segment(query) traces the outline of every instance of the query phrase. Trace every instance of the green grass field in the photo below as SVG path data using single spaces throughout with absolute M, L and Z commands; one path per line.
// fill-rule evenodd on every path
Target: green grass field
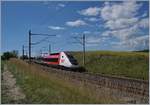
M 49 104 L 54 103 L 52 104 L 62 103 L 66 104 L 73 103 L 71 104 L 80 103 L 87 103 L 85 104 L 92 103 L 123 103 L 123 99 L 121 102 L 121 100 L 110 95 L 110 94 L 107 89 L 105 92 L 101 87 L 101 90 L 97 90 L 93 85 L 84 85 L 84 80 L 83 83 L 79 82 L 73 82 L 65 76 L 58 74 L 60 75 L 49 73 L 51 72 L 44 71 L 37 67 L 33 65 L 30 66 L 26 63 L 20 60 L 14 59 L 11 60 L 4 63 L 7 65 L 8 69 L 12 72 L 15 78 L 16 78 L 17 84 L 22 90 L 26 97 L 24 100 L 18 101 L 21 103 L 40 104 L 40 103 L 45 104 Z M 9 98 L 5 97 L 5 99 L 3 94 L 2 97 L 2 103 L 10 103 L 10 101 L 6 100 Z
M 41 70 L 41 69 L 34 65 L 29 66 L 28 64 L 20 60 L 16 59 L 11 59 L 11 60 L 0 63 L 2 64 L 2 73 L 4 64 L 7 65 L 9 71 L 11 71 L 16 79 L 18 85 L 26 96 L 25 99 L 18 101 L 20 103 L 41 104 L 39 103 L 46 104 L 51 104 L 51 103 L 55 104 L 59 103 L 68 104 L 72 103 L 73 104 L 87 104 L 92 103 L 92 104 L 96 103 L 100 104 L 101 103 L 105 104 L 107 103 L 111 104 L 112 103 L 125 103 L 124 99 L 119 98 L 119 99 L 115 96 L 109 91 L 102 88 L 101 89 L 97 89 L 96 87 L 91 84 L 92 85 L 85 85 L 85 82 L 74 81 L 74 82 L 65 76 L 58 74 L 52 73 L 45 71 Z M 119 76 L 135 78 L 140 79 L 148 80 L 149 68 L 149 58 L 148 53 L 138 52 L 118 52 L 100 51 L 86 52 L 86 69 L 91 73 L 97 73 L 102 74 Z M 82 65 L 82 53 L 80 52 L 72 52 L 72 53 L 81 65 Z M 7 103 L 7 104 L 12 102 L 10 98 L 5 96 L 6 93 L 2 93 L 2 103 Z
M 88 72 L 92 73 L 96 73 L 110 75 L 120 76 L 134 78 L 139 79 L 148 80 L 149 76 L 149 57 L 148 52 L 121 52 L 103 51 L 89 51 L 91 52 L 86 52 L 86 59 L 85 64 L 86 62 L 86 67 L 85 67 Z M 81 52 L 72 52 L 72 53 L 79 63 L 80 65 L 84 64 L 82 62 L 83 56 Z

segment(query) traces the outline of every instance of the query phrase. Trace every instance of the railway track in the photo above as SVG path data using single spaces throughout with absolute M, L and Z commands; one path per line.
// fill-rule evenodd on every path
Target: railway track
M 85 81 L 90 83 L 95 84 L 101 87 L 105 87 L 115 89 L 117 89 L 121 91 L 136 95 L 139 95 L 144 97 L 148 97 L 149 95 L 149 82 L 145 80 L 141 80 L 128 78 L 122 77 L 109 76 L 97 74 L 94 74 L 86 72 L 77 72 L 66 70 L 59 68 L 54 68 L 47 66 L 49 65 L 44 65 L 40 63 L 31 62 L 33 63 L 31 64 L 35 64 L 40 66 L 41 68 L 42 69 L 47 71 L 47 70 L 51 72 L 56 73 L 63 75 L 69 76 L 69 78 L 74 79 L 80 80 L 81 81 Z

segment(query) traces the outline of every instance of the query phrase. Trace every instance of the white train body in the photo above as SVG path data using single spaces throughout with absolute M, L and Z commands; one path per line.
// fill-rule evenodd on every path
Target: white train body
M 56 53 L 48 55 L 49 56 L 44 56 L 43 59 L 42 59 L 44 63 L 51 65 L 57 65 L 66 67 L 71 68 L 78 68 L 79 66 L 77 62 L 73 56 L 68 53 L 64 52 L 59 52 L 61 53 Z

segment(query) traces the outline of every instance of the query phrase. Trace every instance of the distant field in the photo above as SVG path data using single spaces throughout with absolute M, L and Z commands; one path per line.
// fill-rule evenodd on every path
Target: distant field
M 135 78 L 139 79 L 148 80 L 149 76 L 149 57 L 148 52 L 121 52 L 103 51 L 89 51 L 91 52 L 86 52 L 86 68 L 88 72 L 95 73 L 110 75 L 122 76 L 125 77 Z M 84 64 L 82 62 L 83 57 L 81 52 L 71 52 L 78 61 L 80 65 Z

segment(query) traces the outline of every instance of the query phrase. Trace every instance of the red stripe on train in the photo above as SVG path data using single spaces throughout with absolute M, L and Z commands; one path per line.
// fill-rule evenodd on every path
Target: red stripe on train
M 59 65 L 59 62 L 45 62 L 43 63 L 50 64 Z

